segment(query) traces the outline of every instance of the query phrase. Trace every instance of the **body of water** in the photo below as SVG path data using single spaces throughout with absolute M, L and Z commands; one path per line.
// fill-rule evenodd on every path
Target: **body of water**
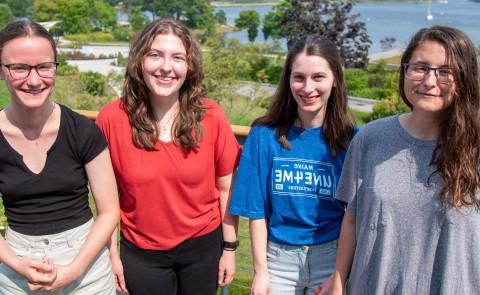
M 462 30 L 472 39 L 476 46 L 480 46 L 480 3 L 467 0 L 448 0 L 448 4 L 444 1 L 431 3 L 431 12 L 434 20 L 426 21 L 428 3 L 412 3 L 408 2 L 388 3 L 376 3 L 356 4 L 353 9 L 353 13 L 359 13 L 361 21 L 365 22 L 367 28 L 367 32 L 372 42 L 370 49 L 370 53 L 376 53 L 381 51 L 380 41 L 388 37 L 394 37 L 396 40 L 392 47 L 397 48 L 404 48 L 413 34 L 421 28 L 436 25 L 445 25 L 455 27 Z M 216 10 L 223 9 L 226 13 L 227 19 L 227 23 L 234 25 L 234 20 L 238 17 L 240 10 L 256 10 L 262 17 L 273 8 L 270 6 L 239 6 L 235 7 L 226 7 L 216 8 Z M 243 43 L 248 43 L 247 31 L 240 31 L 228 33 L 228 37 L 239 39 Z M 264 42 L 263 35 L 260 28 L 256 42 Z M 285 40 L 280 43 L 285 48 Z

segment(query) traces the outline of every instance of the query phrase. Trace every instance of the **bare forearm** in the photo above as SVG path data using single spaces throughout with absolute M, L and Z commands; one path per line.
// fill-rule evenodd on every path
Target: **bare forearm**
M 84 166 L 88 177 L 90 186 L 95 202 L 98 214 L 96 219 L 90 230 L 86 239 L 79 252 L 70 265 L 75 270 L 77 275 L 82 274 L 93 261 L 101 250 L 108 245 L 113 246 L 109 243 L 119 218 L 119 207 L 117 186 L 115 180 L 113 169 L 111 165 L 108 149 L 105 150 Z
M 347 212 L 344 217 L 342 223 L 336 262 L 334 276 L 335 280 L 340 280 L 342 286 L 345 286 L 346 281 L 349 275 L 353 259 L 356 246 L 356 220 L 355 216 Z
M 109 255 L 112 256 L 116 256 L 119 254 L 117 244 L 118 246 L 118 223 L 115 227 L 110 239 L 109 244 L 108 242 L 107 246 L 109 250 Z
M 8 245 L 4 238 L 0 236 L 0 262 L 3 263 L 11 268 L 15 270 L 18 263 L 18 258 L 16 255 Z
M 94 223 L 91 228 L 86 240 L 82 246 L 79 252 L 74 259 L 70 265 L 78 272 L 77 275 L 81 275 L 88 267 L 93 261 L 98 254 L 109 242 L 112 238 L 112 234 L 116 225 L 118 216 L 116 213 L 105 212 L 98 215 Z
M 256 219 L 254 220 L 250 220 L 249 224 L 250 230 L 251 241 L 253 258 L 253 264 L 254 272 L 257 273 L 262 272 L 267 273 L 267 263 L 266 256 L 268 235 L 266 221 L 266 219 Z
M 223 241 L 233 242 L 237 240 L 238 220 L 238 216 L 230 214 L 228 211 L 230 201 L 231 187 L 232 179 L 233 175 L 232 174 L 216 178 L 216 184 L 220 192 L 220 207 L 222 222 Z

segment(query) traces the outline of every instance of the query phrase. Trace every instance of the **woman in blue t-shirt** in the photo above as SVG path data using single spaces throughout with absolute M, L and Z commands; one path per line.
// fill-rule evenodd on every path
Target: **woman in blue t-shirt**
M 267 114 L 254 122 L 252 130 L 245 143 L 230 206 L 230 213 L 250 218 L 250 228 L 255 274 L 251 294 L 310 294 L 333 272 L 337 244 L 344 207 L 335 198 L 336 185 L 341 171 L 347 147 L 355 131 L 355 125 L 347 106 L 347 97 L 340 56 L 335 45 L 327 39 L 319 36 L 308 36 L 298 40 L 289 50 L 277 90 Z

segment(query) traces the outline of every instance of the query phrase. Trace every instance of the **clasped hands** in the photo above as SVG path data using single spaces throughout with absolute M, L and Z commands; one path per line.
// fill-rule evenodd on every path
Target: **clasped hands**
M 17 272 L 24 276 L 27 281 L 28 286 L 31 291 L 36 291 L 41 290 L 51 292 L 56 291 L 64 287 L 79 277 L 79 273 L 75 271 L 71 265 L 66 266 L 62 265 L 54 264 L 53 260 L 45 256 L 42 261 L 34 261 L 27 258 L 19 258 Z

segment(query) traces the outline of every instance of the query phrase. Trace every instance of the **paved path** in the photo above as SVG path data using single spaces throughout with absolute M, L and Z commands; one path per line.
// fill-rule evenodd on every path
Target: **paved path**
M 80 71 L 83 72 L 91 71 L 100 73 L 106 75 L 111 71 L 118 73 L 123 73 L 125 68 L 124 66 L 120 67 L 112 65 L 115 59 L 97 59 L 93 60 L 66 60 L 69 65 L 77 66 Z

